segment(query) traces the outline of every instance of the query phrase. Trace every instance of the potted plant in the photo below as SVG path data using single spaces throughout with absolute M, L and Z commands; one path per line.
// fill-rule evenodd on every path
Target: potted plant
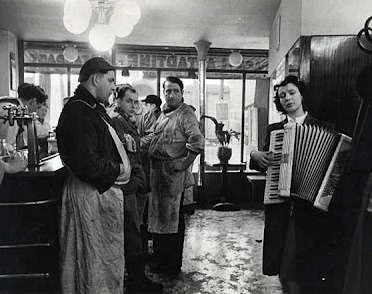
M 219 159 L 221 164 L 227 164 L 230 158 L 231 158 L 232 152 L 231 148 L 229 146 L 230 140 L 231 142 L 231 137 L 235 137 L 238 141 L 239 139 L 240 132 L 233 131 L 232 129 L 228 130 L 223 130 L 224 125 L 221 121 L 220 124 L 214 117 L 203 115 L 200 119 L 207 118 L 213 121 L 215 125 L 215 133 L 220 145 L 218 149 L 217 155 Z

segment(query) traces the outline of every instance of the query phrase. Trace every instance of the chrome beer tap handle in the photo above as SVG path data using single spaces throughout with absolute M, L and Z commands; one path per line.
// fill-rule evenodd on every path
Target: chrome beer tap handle
M 3 109 L 8 111 L 8 114 L 6 116 L 0 117 L 5 121 L 9 121 L 9 125 L 12 126 L 14 125 L 14 121 L 16 116 L 17 116 L 18 106 L 13 105 L 9 105 L 7 106 L 3 106 Z

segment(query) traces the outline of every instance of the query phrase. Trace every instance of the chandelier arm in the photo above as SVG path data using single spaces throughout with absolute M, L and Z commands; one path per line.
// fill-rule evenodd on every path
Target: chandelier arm
M 368 18 L 365 23 L 364 27 L 365 35 L 368 40 L 368 41 L 372 43 L 372 37 L 370 33 L 369 34 L 369 30 L 371 30 L 371 27 L 370 29 L 369 25 L 372 20 L 372 16 Z
M 357 37 L 357 44 L 359 48 L 363 51 L 367 53 L 372 53 L 372 49 L 367 48 L 361 41 L 361 38 L 363 34 L 365 31 L 365 29 L 361 29 L 358 34 Z M 370 29 L 369 27 L 368 29 L 372 31 L 371 27 Z M 366 34 L 365 34 L 366 36 L 368 35 Z

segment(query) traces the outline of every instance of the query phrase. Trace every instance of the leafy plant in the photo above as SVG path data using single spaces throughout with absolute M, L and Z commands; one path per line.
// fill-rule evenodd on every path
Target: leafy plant
M 223 130 L 224 125 L 221 121 L 220 124 L 214 117 L 203 115 L 200 119 L 207 118 L 213 121 L 215 125 L 215 133 L 217 138 L 219 142 L 222 146 L 228 146 L 232 137 L 235 137 L 238 141 L 239 139 L 240 132 L 237 132 L 231 129 L 229 130 Z

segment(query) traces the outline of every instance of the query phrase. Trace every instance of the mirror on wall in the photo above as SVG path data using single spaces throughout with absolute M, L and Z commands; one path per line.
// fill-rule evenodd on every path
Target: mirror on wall
M 287 58 L 287 70 L 289 75 L 293 75 L 299 77 L 300 71 L 300 39 L 298 39 L 296 43 L 293 46 L 288 53 Z

